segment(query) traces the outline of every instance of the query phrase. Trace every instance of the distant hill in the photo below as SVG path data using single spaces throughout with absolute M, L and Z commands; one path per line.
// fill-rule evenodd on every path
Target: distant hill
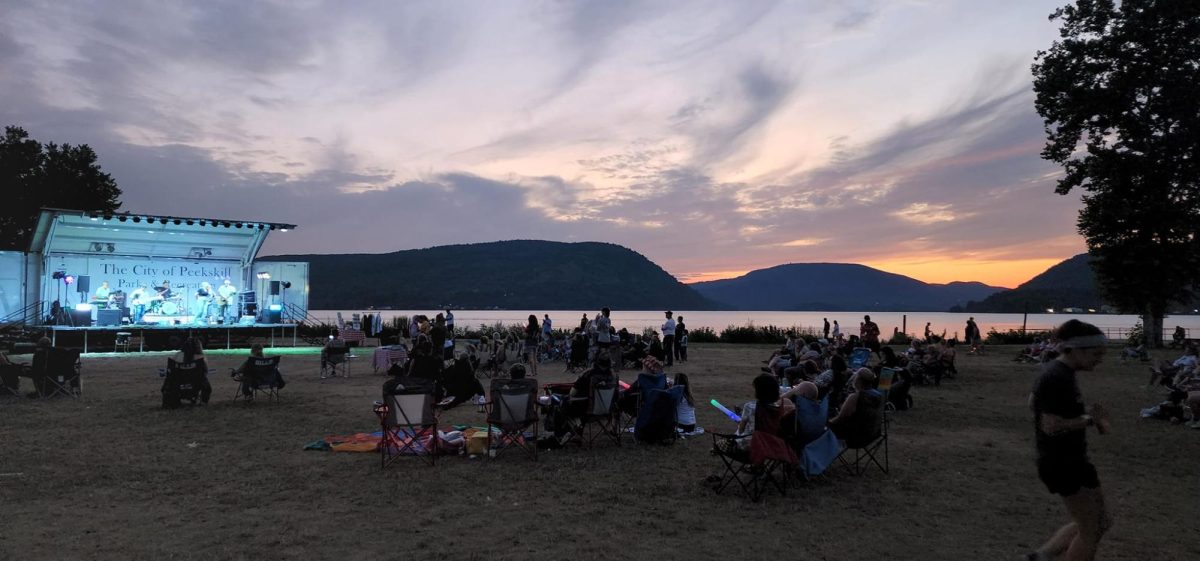
M 1090 262 L 1090 257 L 1086 253 L 1072 257 L 1057 264 L 1012 290 L 991 295 L 979 301 L 972 301 L 963 307 L 963 311 L 984 313 L 989 312 L 1019 313 L 1023 311 L 1042 311 L 1048 308 L 1059 310 L 1069 307 L 1099 309 L 1104 305 Z
M 882 271 L 858 264 L 814 263 L 810 264 L 789 264 L 752 271 L 737 278 L 695 283 L 690 285 L 707 298 L 740 310 L 776 310 L 941 311 L 1006 290 L 976 282 L 955 282 L 947 284 L 930 284 L 905 276 Z
M 605 306 L 617 309 L 664 309 L 703 310 L 719 308 L 637 252 L 618 245 L 594 242 L 572 243 L 524 240 L 445 246 L 380 254 L 286 255 L 262 257 L 264 261 L 307 261 L 310 265 L 310 309 L 356 309 L 368 307 L 402 309 L 437 309 L 447 307 L 474 309 L 563 309 L 596 310 Z

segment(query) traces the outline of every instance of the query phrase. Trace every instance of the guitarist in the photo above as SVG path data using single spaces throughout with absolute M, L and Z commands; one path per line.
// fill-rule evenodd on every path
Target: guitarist
M 218 297 L 217 301 L 220 308 L 219 314 L 225 323 L 234 323 L 238 311 L 235 299 L 238 292 L 237 288 L 233 286 L 229 278 L 225 278 L 222 284 L 217 290 Z

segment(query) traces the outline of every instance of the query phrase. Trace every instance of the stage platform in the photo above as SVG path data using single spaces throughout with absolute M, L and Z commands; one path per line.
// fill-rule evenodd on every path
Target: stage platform
M 264 346 L 276 347 L 277 342 L 282 343 L 288 341 L 287 335 L 290 330 L 290 346 L 295 347 L 300 343 L 298 336 L 299 324 L 291 323 L 283 324 L 255 323 L 251 324 L 210 325 L 194 324 L 164 325 L 160 324 L 134 324 L 95 326 L 45 325 L 34 326 L 33 329 L 47 331 L 54 346 L 58 346 L 60 336 L 66 339 L 82 338 L 82 352 L 89 353 L 89 339 L 107 348 L 117 349 L 117 334 L 128 333 L 130 341 L 128 350 L 132 351 L 135 343 L 139 352 L 145 351 L 148 341 L 153 341 L 158 348 L 157 340 L 168 341 L 173 338 L 181 339 L 190 336 L 203 337 L 207 348 L 219 348 L 223 336 L 224 348 L 232 349 L 235 337 L 240 343 L 252 337 L 262 337 Z

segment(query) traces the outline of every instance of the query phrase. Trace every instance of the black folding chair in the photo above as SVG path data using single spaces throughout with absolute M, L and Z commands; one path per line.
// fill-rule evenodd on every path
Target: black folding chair
M 281 378 L 278 371 L 278 366 L 282 357 L 276 356 L 272 357 L 252 357 L 248 359 L 241 370 L 231 369 L 231 377 L 238 385 L 233 398 L 235 401 L 241 399 L 251 401 L 260 393 L 265 394 L 269 400 L 276 400 L 279 396 Z
M 79 400 L 82 396 L 82 385 L 80 355 L 78 350 L 59 348 L 45 348 L 35 352 L 30 371 L 38 396 L 44 399 L 60 395 L 70 396 Z
M 380 421 L 383 435 L 380 444 L 381 470 L 403 456 L 417 456 L 431 465 L 435 465 L 439 447 L 438 424 L 441 406 L 454 400 L 449 397 L 441 403 L 435 403 L 436 384 L 431 380 L 419 378 L 407 377 L 399 380 L 392 395 L 387 396 L 384 402 L 377 402 L 374 410 Z
M 617 446 L 621 446 L 621 432 L 620 413 L 617 402 L 617 393 L 618 381 L 614 378 L 594 377 L 590 384 L 589 396 L 572 398 L 572 402 L 586 402 L 586 408 L 579 420 L 580 424 L 572 427 L 582 444 L 591 449 L 597 440 L 604 436 L 610 438 Z
M 349 377 L 349 361 L 348 354 L 351 348 L 344 346 L 335 346 L 324 349 L 320 374 L 320 378 L 323 379 L 341 376 L 341 377 Z
M 740 435 L 713 433 L 713 445 L 712 454 L 720 458 L 725 469 L 717 479 L 714 489 L 719 494 L 733 483 L 737 483 L 739 488 L 753 501 L 758 502 L 772 486 L 782 495 L 786 495 L 788 468 L 798 465 L 797 455 L 784 440 L 777 435 L 762 431 L 756 430 L 750 435 Z M 751 439 L 748 446 L 741 443 L 747 438 Z
M 876 465 L 885 475 L 889 473 L 888 442 L 888 436 L 889 420 L 886 406 L 887 402 L 886 397 L 880 399 L 877 422 L 870 434 L 861 438 L 851 438 L 844 441 L 845 446 L 838 458 L 841 464 L 847 468 L 853 475 L 863 476 L 871 464 Z M 853 455 L 853 461 L 849 460 L 848 455 Z M 883 461 L 878 460 L 881 454 Z
M 207 377 L 207 369 L 204 362 L 199 361 L 187 362 L 177 362 L 172 359 L 168 359 L 168 367 L 164 371 L 160 370 L 160 375 L 165 376 L 161 391 L 163 408 L 172 409 L 180 407 L 183 401 L 189 401 L 193 406 L 202 399 L 204 390 L 208 384 Z
M 490 399 L 484 404 L 487 408 L 488 438 L 488 450 L 496 449 L 494 457 L 498 457 L 507 448 L 521 448 L 535 461 L 537 460 L 537 445 L 539 421 L 537 410 L 537 382 L 533 379 L 492 379 L 490 391 Z M 533 439 L 525 439 L 524 432 L 531 424 L 533 427 Z

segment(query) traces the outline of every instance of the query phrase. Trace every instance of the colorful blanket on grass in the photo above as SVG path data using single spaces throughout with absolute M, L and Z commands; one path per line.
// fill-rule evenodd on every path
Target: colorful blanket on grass
M 384 439 L 382 430 L 370 433 L 358 433 L 347 435 L 326 436 L 322 439 L 307 444 L 303 449 L 317 451 L 352 452 L 377 452 Z M 393 438 L 389 445 L 399 449 L 407 446 L 415 453 L 423 453 L 431 437 L 430 435 L 419 437 L 413 443 L 414 433 L 409 430 L 402 430 L 403 438 L 397 441 Z M 453 429 L 462 433 L 463 439 L 469 439 L 474 433 L 487 430 L 486 426 L 455 425 Z M 445 452 L 457 452 L 459 445 L 453 445 L 444 439 L 439 449 Z

